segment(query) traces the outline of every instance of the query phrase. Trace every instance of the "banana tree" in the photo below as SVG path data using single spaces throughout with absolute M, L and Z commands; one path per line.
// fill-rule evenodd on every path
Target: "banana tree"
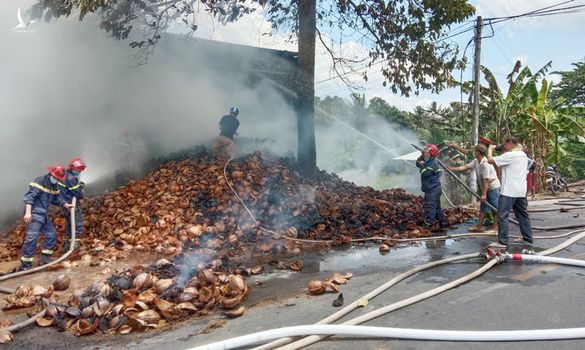
M 551 66 L 550 62 L 533 74 L 527 66 L 522 69 L 518 63 L 508 78 L 509 86 L 508 93 L 504 96 L 493 75 L 486 67 L 481 67 L 488 85 L 480 88 L 482 113 L 480 121 L 484 135 L 499 142 L 511 134 L 523 140 L 529 154 L 535 160 L 536 170 L 535 186 L 542 189 L 546 180 L 545 163 L 558 162 L 567 155 L 567 151 L 563 148 L 563 140 L 577 140 L 585 135 L 585 124 L 582 117 L 582 108 L 574 107 L 564 107 L 562 98 L 551 99 L 552 84 L 543 78 Z

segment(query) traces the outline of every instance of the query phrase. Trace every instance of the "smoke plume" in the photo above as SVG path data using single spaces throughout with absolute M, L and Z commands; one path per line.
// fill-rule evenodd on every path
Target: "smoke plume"
M 296 125 L 294 112 L 282 97 L 267 85 L 259 82 L 250 90 L 246 74 L 217 60 L 217 52 L 195 40 L 184 40 L 180 37 L 163 37 L 159 46 L 146 65 L 137 65 L 136 51 L 125 42 L 116 41 L 100 30 L 92 17 L 80 22 L 73 18 L 55 20 L 49 23 L 34 23 L 21 32 L 9 30 L 18 23 L 16 13 L 19 6 L 24 14 L 33 1 L 4 0 L 0 4 L 0 41 L 3 47 L 0 56 L 0 94 L 3 98 L 1 138 L 3 151 L 0 156 L 4 171 L 0 174 L 0 221 L 19 213 L 22 209 L 22 196 L 32 178 L 46 173 L 45 166 L 57 162 L 66 164 L 72 157 L 81 156 L 89 166 L 82 176 L 90 189 L 93 182 L 112 175 L 119 168 L 137 168 L 146 159 L 198 144 L 209 144 L 218 131 L 219 118 L 227 113 L 231 106 L 239 106 L 241 124 L 239 134 L 254 138 L 273 137 L 271 144 L 275 151 L 296 150 Z M 251 50 L 238 50 L 236 54 L 229 51 L 222 55 L 237 57 L 244 66 L 254 58 L 245 56 Z

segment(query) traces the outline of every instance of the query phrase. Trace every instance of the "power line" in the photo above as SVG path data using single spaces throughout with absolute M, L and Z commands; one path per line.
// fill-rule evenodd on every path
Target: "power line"
M 538 9 L 517 15 L 498 17 L 487 18 L 484 20 L 489 20 L 510 19 L 522 17 L 528 15 L 542 11 L 549 9 L 566 4 L 572 2 L 576 1 L 574 0 L 569 0 L 567 1 L 566 1 Z
M 380 61 L 371 63 L 367 65 L 357 68 L 353 69 L 342 74 L 338 75 L 315 82 L 315 85 L 323 83 L 332 80 L 345 76 L 363 69 L 369 69 L 377 65 L 381 64 L 385 62 L 385 59 Z M 451 35 L 447 35 L 451 32 L 466 26 L 469 23 L 467 23 L 447 32 L 445 37 L 437 39 L 436 43 L 437 42 L 443 41 L 451 38 L 468 32 L 474 30 L 475 26 L 476 25 L 472 25 L 465 29 Z
M 554 9 L 543 10 L 549 7 L 517 15 L 503 17 L 499 17 L 487 18 L 486 20 L 490 21 L 494 24 L 499 23 L 510 20 L 519 19 L 517 18 L 537 17 L 555 15 L 573 13 L 581 12 L 584 7 L 585 9 L 585 4 L 577 5 Z M 558 6 L 567 2 L 565 2 L 552 6 Z M 571 2 L 576 0 L 570 0 Z
M 568 0 L 552 5 L 516 15 L 499 17 L 486 18 L 485 21 L 491 26 L 498 23 L 515 19 L 529 17 L 537 17 L 563 14 L 576 13 L 585 11 L 585 4 L 556 8 L 554 8 L 569 3 L 576 1 L 574 0 Z M 447 32 L 445 37 L 437 39 L 436 42 L 440 42 L 469 32 L 475 30 L 475 24 L 473 23 L 465 23 L 462 25 Z M 315 82 L 315 85 L 319 84 L 345 76 L 363 69 L 370 69 L 385 62 L 385 60 L 381 60 L 381 61 L 370 63 L 364 66 L 347 71 L 340 75 L 338 75 Z M 496 34 L 492 26 L 492 34 L 486 38 L 492 37 Z

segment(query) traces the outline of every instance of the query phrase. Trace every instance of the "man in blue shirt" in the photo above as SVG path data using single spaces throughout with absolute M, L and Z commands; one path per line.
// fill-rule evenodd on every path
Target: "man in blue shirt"
M 440 179 L 442 172 L 436 160 L 438 153 L 438 149 L 434 144 L 429 144 L 424 147 L 421 155 L 415 164 L 420 168 L 421 182 L 421 189 L 424 193 L 423 205 L 425 213 L 425 226 L 431 228 L 438 220 L 441 231 L 448 231 L 448 225 L 441 207 L 440 200 L 442 192 Z

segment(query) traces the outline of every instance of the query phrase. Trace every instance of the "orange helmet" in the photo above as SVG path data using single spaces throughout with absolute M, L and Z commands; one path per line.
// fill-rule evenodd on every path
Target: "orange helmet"
M 79 157 L 74 157 L 69 163 L 69 169 L 72 170 L 83 171 L 86 169 L 86 165 L 83 160 Z
M 429 152 L 432 157 L 437 157 L 438 153 L 438 149 L 436 145 L 432 144 L 428 144 L 423 148 L 423 152 Z
M 49 172 L 49 174 L 58 180 L 62 180 L 65 179 L 65 167 L 61 164 L 56 163 L 56 164 L 51 165 L 46 167 L 46 168 Z

